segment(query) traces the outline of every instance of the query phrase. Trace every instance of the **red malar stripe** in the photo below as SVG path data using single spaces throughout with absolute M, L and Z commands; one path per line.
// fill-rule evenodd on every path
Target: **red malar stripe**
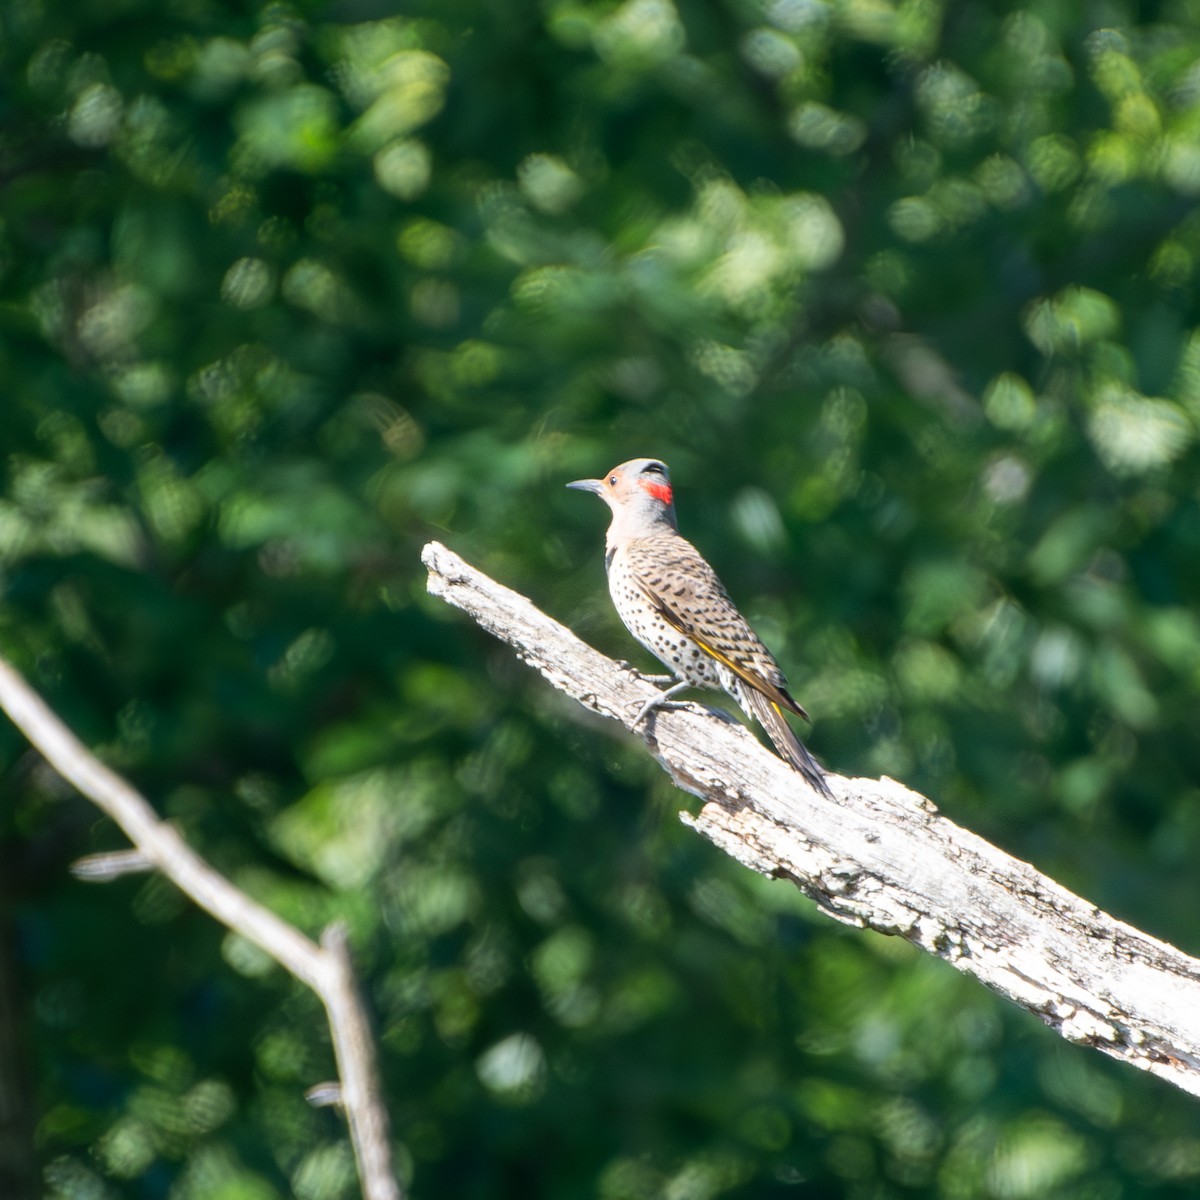
M 668 505 L 672 503 L 672 489 L 670 484 L 639 480 L 639 486 L 643 488 L 646 492 L 663 503 Z

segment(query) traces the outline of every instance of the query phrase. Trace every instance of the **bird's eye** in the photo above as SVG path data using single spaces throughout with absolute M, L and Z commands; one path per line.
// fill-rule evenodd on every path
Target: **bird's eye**
M 665 474 L 665 469 L 662 463 L 655 462 L 650 462 L 644 469 L 644 473 Z
M 608 482 L 610 486 L 616 486 L 618 481 L 618 477 L 615 473 L 608 478 Z

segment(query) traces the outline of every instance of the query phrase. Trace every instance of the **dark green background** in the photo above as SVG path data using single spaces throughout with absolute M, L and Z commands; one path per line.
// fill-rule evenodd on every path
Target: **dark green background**
M 683 797 L 633 740 L 580 714 L 463 617 L 425 596 L 420 546 L 436 536 L 615 655 L 649 665 L 612 614 L 603 582 L 601 506 L 561 485 L 639 454 L 672 464 L 682 530 L 708 554 L 816 717 L 809 744 L 838 773 L 895 776 L 933 797 L 945 813 L 1154 935 L 1198 951 L 1200 533 L 1196 433 L 1200 409 L 1200 4 L 901 0 L 511 2 L 225 4 L 208 0 L 6 0 L 0 11 L 0 646 L 89 745 L 139 786 L 219 869 L 308 932 L 345 917 L 379 1034 L 398 1154 L 416 1199 L 717 1197 L 978 1198 L 1193 1196 L 1200 1181 L 1197 1101 L 1061 1040 L 907 944 L 834 926 L 786 886 L 749 876 L 675 821 Z M 0 728 L 4 1021 L 4 1090 L 23 1099 L 0 1133 L 4 1196 L 334 1200 L 357 1192 L 341 1122 L 301 1097 L 333 1068 L 317 1001 L 154 877 L 87 886 L 66 873 L 76 856 L 123 845 L 114 828 L 53 778 L 6 722 Z

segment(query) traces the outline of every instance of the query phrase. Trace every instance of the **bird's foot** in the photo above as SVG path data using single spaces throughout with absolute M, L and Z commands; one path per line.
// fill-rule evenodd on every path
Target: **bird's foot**
M 678 681 L 671 687 L 647 700 L 639 709 L 632 722 L 630 728 L 637 729 L 650 712 L 660 709 L 676 709 L 688 706 L 688 702 L 675 701 L 670 698 L 691 685 L 686 681 Z M 669 679 L 676 678 L 672 675 Z
M 690 701 L 665 700 L 654 698 L 641 706 L 631 723 L 630 728 L 636 730 L 650 713 L 662 710 L 675 710 L 688 708 L 692 706 Z

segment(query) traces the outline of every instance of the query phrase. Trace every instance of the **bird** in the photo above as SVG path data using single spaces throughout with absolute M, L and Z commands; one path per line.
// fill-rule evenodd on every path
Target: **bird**
M 834 799 L 823 770 L 791 728 L 783 714 L 785 709 L 809 721 L 806 710 L 789 692 L 786 679 L 777 662 L 735 606 L 712 567 L 678 529 L 668 466 L 656 458 L 636 458 L 614 467 L 604 478 L 575 480 L 565 486 L 598 495 L 611 509 L 612 519 L 607 533 L 605 561 L 610 594 L 618 614 L 630 633 L 672 672 L 652 679 L 673 684 L 644 704 L 632 723 L 635 729 L 653 709 L 676 706 L 671 698 L 690 686 L 726 691 L 765 730 L 780 755 L 823 797 Z

